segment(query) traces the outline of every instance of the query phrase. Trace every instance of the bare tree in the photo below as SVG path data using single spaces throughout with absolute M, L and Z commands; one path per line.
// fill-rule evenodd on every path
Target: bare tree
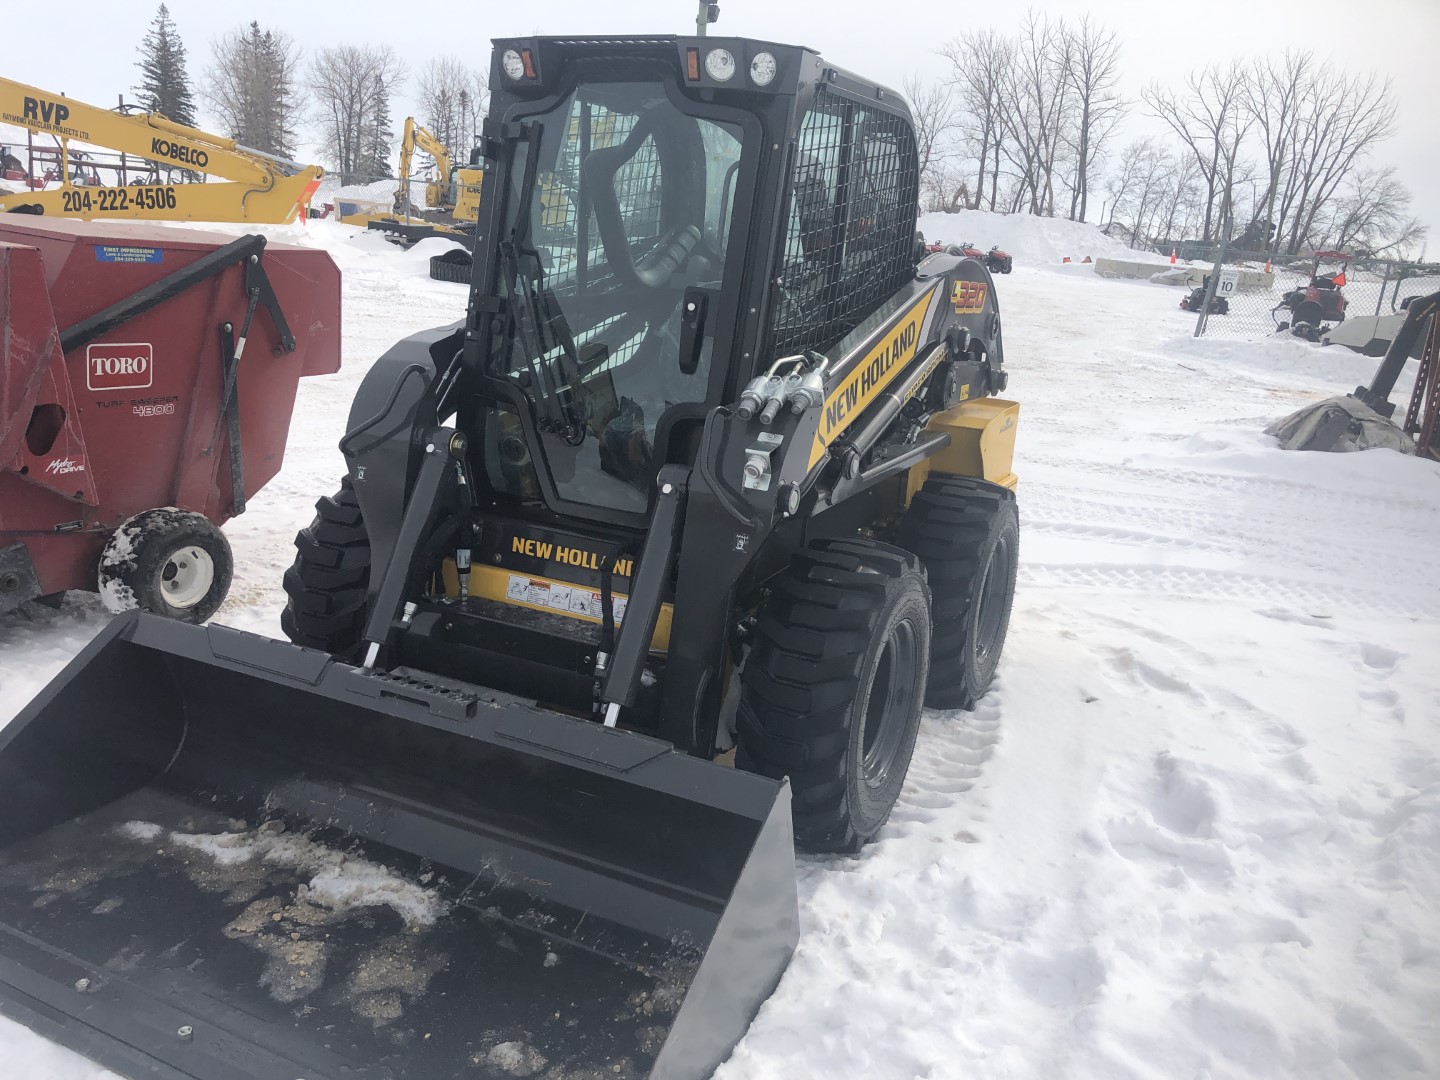
M 927 202 L 938 210 L 945 201 L 945 158 L 956 121 L 954 86 L 941 82 L 924 83 L 918 76 L 912 75 L 905 79 L 902 88 L 911 110 L 918 158 L 921 191 Z
M 1318 70 L 1308 85 L 1295 143 L 1294 166 L 1282 202 L 1282 214 L 1288 219 L 1287 248 L 1293 254 L 1315 239 L 1316 224 L 1344 181 L 1376 145 L 1395 131 L 1396 107 L 1389 81 L 1379 81 L 1375 75 L 1351 76 L 1327 67 Z
M 419 99 L 425 125 L 448 149 L 455 160 L 466 161 L 488 107 L 488 88 L 486 78 L 481 72 L 470 69 L 457 57 L 447 56 L 434 59 L 424 68 L 419 77 Z
M 1087 12 L 1069 33 L 1070 39 L 1068 77 L 1075 100 L 1073 143 L 1076 170 L 1073 184 L 1069 217 L 1073 220 L 1085 221 L 1092 171 L 1127 107 L 1115 88 L 1119 75 L 1120 44 L 1116 33 L 1093 22 Z
M 987 168 L 991 168 L 990 179 L 989 209 L 996 209 L 1000 147 L 1003 132 L 1001 88 L 1014 51 L 1013 44 L 993 29 L 967 31 L 942 47 L 941 52 L 952 64 L 951 82 L 955 89 L 961 111 L 960 130 L 967 138 L 978 161 L 972 208 L 980 209 L 985 193 Z
M 1156 239 L 1173 241 L 1193 229 L 1197 222 L 1202 202 L 1202 190 L 1199 166 L 1192 155 L 1167 153 L 1162 160 L 1161 187 L 1154 217 Z
M 1157 226 L 1169 226 L 1183 200 L 1187 185 L 1176 157 L 1158 139 L 1147 137 L 1134 140 L 1125 147 L 1120 156 L 1119 170 L 1111 179 L 1109 191 L 1112 201 L 1109 220 L 1113 223 L 1117 216 L 1130 222 L 1131 247 L 1149 248 L 1151 241 L 1166 238 L 1156 235 Z
M 1054 22 L 1030 9 L 1024 17 L 1011 61 L 1001 81 L 1002 119 L 1010 141 L 1006 153 L 1019 172 L 1020 183 L 1012 207 L 1018 210 L 1023 202 L 1031 214 L 1054 216 L 1055 177 L 1064 126 L 1070 121 L 1071 83 L 1068 75 L 1071 65 L 1071 39 L 1062 22 Z
M 1250 125 L 1250 116 L 1243 108 L 1244 67 L 1237 59 L 1224 66 L 1212 64 L 1187 76 L 1183 94 L 1153 83 L 1142 92 L 1143 99 L 1154 115 L 1166 123 L 1194 157 L 1206 187 L 1206 205 L 1202 236 L 1207 241 L 1216 238 L 1229 212 L 1235 168 L 1241 143 Z
M 1280 223 L 1276 221 L 1276 203 L 1281 193 L 1281 182 L 1287 167 L 1293 167 L 1297 133 L 1307 87 L 1313 74 L 1314 62 L 1311 53 L 1286 50 L 1282 58 L 1264 57 L 1254 62 L 1247 73 L 1242 89 L 1242 101 L 1254 122 L 1254 129 L 1263 152 L 1266 171 L 1266 187 L 1262 198 L 1263 212 L 1257 207 L 1256 214 L 1261 223 L 1258 229 L 1247 230 L 1253 235 L 1266 236 L 1272 228 L 1274 239 L 1266 242 L 1267 251 L 1273 255 L 1280 233 Z
M 230 136 L 243 145 L 286 159 L 295 155 L 296 126 L 305 108 L 299 84 L 300 47 L 283 31 L 264 30 L 254 20 L 246 27 L 231 31 L 212 42 L 212 64 L 208 72 L 204 97 L 220 118 Z
M 1360 168 L 1348 176 L 1344 188 L 1333 201 L 1322 235 L 1324 247 L 1375 256 L 1390 253 L 1402 256 L 1425 238 L 1428 230 L 1409 214 L 1410 192 L 1395 178 L 1393 166 L 1378 169 Z
M 343 45 L 320 51 L 310 65 L 307 81 L 322 130 L 325 153 L 344 183 L 352 183 L 363 174 L 373 174 L 377 163 L 373 159 L 377 146 L 377 122 L 382 115 L 388 119 L 388 96 L 404 78 L 405 66 L 390 45 L 364 46 Z

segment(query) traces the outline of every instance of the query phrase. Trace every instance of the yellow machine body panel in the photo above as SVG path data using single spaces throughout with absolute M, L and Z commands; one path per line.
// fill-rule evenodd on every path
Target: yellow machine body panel
M 1018 487 L 1018 479 L 1012 468 L 1020 407 L 1018 403 L 994 397 L 970 399 L 931 418 L 927 430 L 947 432 L 951 437 L 950 445 L 910 469 L 906 502 L 922 487 L 930 473 L 979 478 L 1013 490 Z
M 551 577 L 521 573 L 500 567 L 472 564 L 468 577 L 468 595 L 522 608 L 570 618 L 596 625 L 601 624 L 602 619 L 574 610 L 570 604 L 557 605 L 554 598 L 568 595 L 573 592 L 593 590 Z M 654 652 L 667 652 L 674 606 L 664 602 L 660 610 L 650 648 Z M 442 572 L 445 595 L 453 597 L 459 596 L 459 582 L 454 561 L 446 560 Z M 617 607 L 617 624 L 623 620 L 623 608 L 628 599 L 628 594 L 614 592 L 612 597 Z
M 453 212 L 455 218 L 460 221 L 473 222 L 478 220 L 484 170 L 477 168 L 462 168 L 456 170 L 454 175 L 455 185 L 454 207 Z
M 265 191 L 246 184 L 233 182 L 114 186 L 83 186 L 67 183 L 43 192 L 0 193 L 0 213 L 21 205 L 39 207 L 44 215 L 85 220 L 114 219 L 272 224 L 290 224 L 306 210 L 324 172 L 317 167 L 309 167 L 299 175 L 278 178 L 274 186 Z
M 869 351 L 844 378 L 827 391 L 822 414 L 809 455 L 809 468 L 814 469 L 825 456 L 830 446 L 898 376 L 904 372 L 924 343 L 922 330 L 938 290 L 932 287 L 916 299 L 892 331 L 877 339 Z

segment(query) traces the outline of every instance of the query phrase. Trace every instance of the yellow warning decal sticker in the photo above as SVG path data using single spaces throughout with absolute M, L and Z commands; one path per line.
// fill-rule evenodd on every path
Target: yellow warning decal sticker
M 580 587 L 519 575 L 512 574 L 508 576 L 506 593 L 507 599 L 523 605 L 596 620 L 603 618 L 602 600 L 600 592 Z M 616 624 L 622 622 L 629 600 L 625 597 L 612 595 L 612 606 Z
M 838 386 L 827 395 L 809 459 L 809 468 L 813 468 L 824 456 L 828 447 L 913 359 L 921 342 L 921 330 L 938 289 L 931 289 L 911 306 L 896 325 L 881 338 Z
M 952 289 L 951 298 L 955 314 L 975 314 L 983 311 L 989 287 L 981 282 L 964 280 L 955 282 Z

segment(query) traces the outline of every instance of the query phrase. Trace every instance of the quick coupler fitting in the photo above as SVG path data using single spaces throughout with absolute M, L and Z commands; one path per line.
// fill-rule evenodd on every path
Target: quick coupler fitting
M 783 382 L 776 388 L 772 396 L 768 397 L 759 415 L 759 419 L 762 426 L 768 426 L 773 423 L 785 402 L 785 386 Z
M 737 414 L 741 420 L 748 421 L 765 406 L 766 401 L 779 392 L 783 386 L 784 380 L 777 376 L 757 376 L 746 386 L 741 395 L 736 410 Z
M 824 401 L 825 388 L 822 368 L 816 368 L 803 375 L 796 375 L 787 380 L 786 396 L 792 412 L 796 415 L 801 415 L 809 409 L 818 406 Z

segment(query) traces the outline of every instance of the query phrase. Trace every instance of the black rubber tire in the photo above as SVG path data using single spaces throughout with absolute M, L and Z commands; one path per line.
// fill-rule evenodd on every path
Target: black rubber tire
M 1014 598 L 1019 543 L 1017 506 L 1014 492 L 983 480 L 931 475 L 913 499 L 902 520 L 896 542 L 919 557 L 926 569 L 932 595 L 933 634 L 926 704 L 932 708 L 971 709 L 991 686 L 1003 648 Z
M 430 277 L 435 280 L 469 285 L 472 278 L 473 259 L 470 253 L 457 249 L 430 258 L 429 266 Z
M 1305 323 L 1309 325 L 1318 327 L 1323 320 L 1323 310 L 1318 302 L 1306 300 L 1296 305 L 1293 311 L 1292 323 Z
M 233 555 L 227 539 L 217 526 L 199 513 L 171 508 L 155 508 L 136 515 L 117 528 L 101 557 L 97 573 L 99 591 L 107 607 L 116 611 L 132 606 L 180 622 L 199 624 L 210 618 L 224 601 L 233 578 Z M 206 560 L 195 558 L 196 548 L 208 558 L 209 565 L 199 583 L 205 591 L 188 604 L 177 605 L 166 592 L 176 588 Z
M 318 499 L 315 520 L 295 536 L 296 560 L 285 572 L 282 585 L 289 598 L 281 617 L 282 630 L 292 642 L 346 658 L 355 658 L 362 637 L 371 562 L 370 546 L 361 511 L 348 476 L 335 496 Z
M 742 669 L 735 766 L 774 778 L 790 777 L 795 844 L 807 851 L 855 853 L 883 827 L 902 788 L 919 728 L 930 653 L 929 594 L 920 560 L 891 545 L 858 539 L 821 541 L 793 558 L 788 569 L 772 582 L 770 594 L 760 612 L 753 645 Z

